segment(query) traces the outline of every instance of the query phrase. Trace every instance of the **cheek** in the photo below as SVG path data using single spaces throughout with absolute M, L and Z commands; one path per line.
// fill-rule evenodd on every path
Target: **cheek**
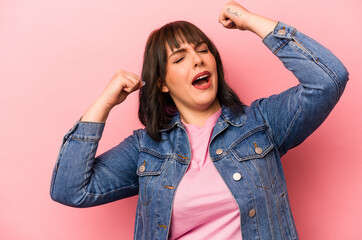
M 211 55 L 209 60 L 212 66 L 216 69 L 216 61 L 213 55 Z
M 181 82 L 186 79 L 187 82 L 187 79 L 189 72 L 188 72 L 186 67 L 182 67 L 180 63 L 180 66 L 176 67 L 174 67 L 170 68 L 166 75 L 166 83 L 171 84 L 177 84 Z

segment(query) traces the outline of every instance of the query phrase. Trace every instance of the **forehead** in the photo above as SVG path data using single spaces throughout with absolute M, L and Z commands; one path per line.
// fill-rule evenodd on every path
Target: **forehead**
M 206 39 L 203 39 L 199 32 L 195 32 L 185 31 L 185 29 L 174 29 L 174 31 L 170 31 L 166 32 L 164 40 L 167 51 L 173 51 L 176 49 L 190 45 L 194 46 L 201 42 L 206 42 Z

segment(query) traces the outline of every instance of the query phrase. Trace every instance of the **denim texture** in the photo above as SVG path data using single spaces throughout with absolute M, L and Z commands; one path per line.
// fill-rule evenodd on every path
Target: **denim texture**
M 244 107 L 244 113 L 235 114 L 228 108 L 222 105 L 222 112 L 214 128 L 209 147 L 209 152 L 213 163 L 234 197 L 240 209 L 242 236 L 244 240 L 269 239 L 299 239 L 291 212 L 285 178 L 280 158 L 290 149 L 298 145 L 320 126 L 340 98 L 348 79 L 348 72 L 341 62 L 327 49 L 312 39 L 288 25 L 279 21 L 274 30 L 264 38 L 263 42 L 299 80 L 299 84 L 279 94 L 254 101 L 251 105 Z M 118 145 L 97 157 L 95 155 L 105 124 L 78 121 L 64 137 L 53 173 L 50 190 L 52 199 L 66 205 L 76 207 L 89 207 L 103 204 L 139 194 L 135 220 L 134 239 L 167 239 L 171 219 L 173 200 L 178 185 L 186 171 L 191 158 L 191 152 L 186 129 L 176 114 L 168 129 L 162 129 L 162 142 L 156 142 L 149 137 L 144 129 L 137 130 Z M 233 173 L 241 173 L 241 179 L 234 180 Z

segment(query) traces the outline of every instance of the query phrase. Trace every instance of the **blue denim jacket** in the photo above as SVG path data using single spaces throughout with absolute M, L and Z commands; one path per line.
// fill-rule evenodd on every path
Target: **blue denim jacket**
M 342 93 L 348 78 L 348 72 L 340 61 L 326 48 L 294 28 L 283 23 L 279 22 L 273 31 L 263 39 L 264 43 L 298 79 L 300 84 L 276 95 L 254 101 L 250 106 L 245 106 L 243 114 L 235 114 L 228 108 L 222 105 L 222 113 L 214 128 L 209 146 L 209 153 L 215 166 L 234 197 L 240 209 L 242 236 L 244 240 L 257 239 L 298 239 L 289 203 L 285 179 L 280 158 L 290 149 L 298 145 L 322 123 L 336 104 Z M 95 158 L 96 150 L 104 128 L 105 123 L 79 122 L 65 135 L 54 170 L 51 185 L 51 195 L 52 199 L 66 205 L 76 207 L 88 207 L 103 204 L 138 194 L 138 199 L 134 233 L 134 239 L 157 239 L 164 240 L 168 238 L 174 196 L 178 185 L 186 171 L 191 158 L 191 151 L 185 127 L 177 114 L 168 128 L 162 130 L 162 142 L 156 142 L 149 137 L 144 129 L 137 130 L 117 146 Z

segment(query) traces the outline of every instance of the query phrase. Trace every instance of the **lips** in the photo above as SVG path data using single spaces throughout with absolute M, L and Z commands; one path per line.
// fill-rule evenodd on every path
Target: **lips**
M 211 73 L 207 71 L 204 71 L 199 73 L 193 78 L 192 83 L 192 85 L 196 88 L 200 90 L 203 90 L 209 88 L 211 86 L 211 82 L 210 79 Z
M 211 75 L 211 73 L 207 71 L 204 71 L 199 73 L 193 78 L 192 83 L 194 85 L 201 85 L 206 83 L 209 82 L 209 79 Z M 199 83 L 202 82 L 202 84 Z

